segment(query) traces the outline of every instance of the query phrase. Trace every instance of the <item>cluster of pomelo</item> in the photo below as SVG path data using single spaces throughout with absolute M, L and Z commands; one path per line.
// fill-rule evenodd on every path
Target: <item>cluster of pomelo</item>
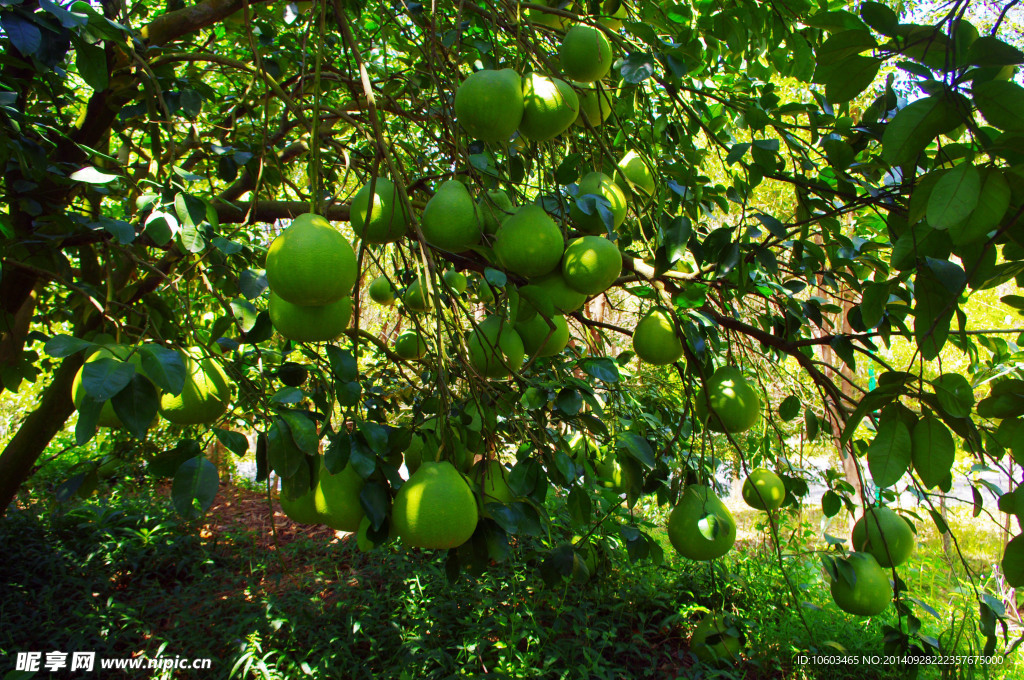
M 294 219 L 289 227 L 276 238 L 268 249 L 266 260 L 266 277 L 270 289 L 268 311 L 271 321 L 278 332 L 288 339 L 305 342 L 329 341 L 338 337 L 348 325 L 352 311 L 351 291 L 357 277 L 357 263 L 355 254 L 347 239 L 324 218 L 311 214 L 304 214 Z
M 205 354 L 200 347 L 186 349 L 180 352 L 185 369 L 185 379 L 180 393 L 162 392 L 154 385 L 153 389 L 160 395 L 159 414 L 170 423 L 181 425 L 195 425 L 215 422 L 226 412 L 231 398 L 232 383 L 217 360 Z M 83 377 L 88 364 L 106 359 L 115 362 L 111 372 L 116 371 L 116 364 L 130 364 L 138 374 L 151 381 L 142 362 L 141 348 L 114 343 L 106 343 L 101 345 L 87 357 L 83 365 L 76 374 L 72 384 L 72 400 L 76 408 L 81 409 L 90 396 Z M 123 427 L 123 423 L 115 411 L 111 397 L 103 401 L 97 421 L 97 426 L 115 428 Z

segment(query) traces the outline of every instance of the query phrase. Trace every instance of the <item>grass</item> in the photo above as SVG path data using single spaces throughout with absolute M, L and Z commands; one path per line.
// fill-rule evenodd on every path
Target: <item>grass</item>
M 41 502 L 10 511 L 0 528 L 6 558 L 0 562 L 0 678 L 12 665 L 17 651 L 88 650 L 101 658 L 163 655 L 214 659 L 212 672 L 174 672 L 174 677 L 313 678 L 857 678 L 906 677 L 907 672 L 797 664 L 796 656 L 811 653 L 883 654 L 884 625 L 896 625 L 895 611 L 868 620 L 846 615 L 832 605 L 814 551 L 820 514 L 805 510 L 803 521 L 787 518 L 783 534 L 797 537 L 787 548 L 786 569 L 802 604 L 794 607 L 773 550 L 755 533 L 743 534 L 735 550 L 716 564 L 699 564 L 676 559 L 662 531 L 653 534 L 666 550 L 667 564 L 630 563 L 615 535 L 604 538 L 610 551 L 601 571 L 585 585 L 568 581 L 549 587 L 538 575 L 544 547 L 538 540 L 522 540 L 508 560 L 473 578 L 464 573 L 449 583 L 442 554 L 405 550 L 393 543 L 367 554 L 357 550 L 353 541 L 322 531 L 309 536 L 279 516 L 277 544 L 263 525 L 245 524 L 240 513 L 257 513 L 266 503 L 244 491 L 223 489 L 234 515 L 187 523 L 173 515 L 165 498 L 150 485 L 143 483 L 55 510 Z M 956 590 L 959 574 L 942 571 L 941 539 L 922 528 L 917 560 L 925 568 L 900 570 L 913 595 L 931 604 L 939 618 L 922 614 L 922 633 L 964 653 L 978 653 L 977 607 L 967 608 Z M 689 635 L 705 611 L 726 610 L 738 616 L 747 640 L 743 664 L 718 668 L 702 665 L 690 652 Z M 1015 655 L 1003 669 L 959 668 L 944 677 L 1020 678 L 1024 669 Z M 974 550 L 992 539 L 984 530 L 953 514 L 951 521 Z M 740 526 L 753 526 L 758 515 L 736 509 Z M 918 677 L 939 677 L 933 666 Z

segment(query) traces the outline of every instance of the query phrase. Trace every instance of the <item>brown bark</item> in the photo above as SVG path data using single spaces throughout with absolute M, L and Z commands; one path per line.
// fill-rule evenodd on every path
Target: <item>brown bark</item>
M 64 359 L 54 373 L 50 383 L 43 392 L 39 407 L 28 415 L 0 456 L 0 517 L 4 514 L 15 496 L 21 484 L 29 475 L 41 452 L 63 426 L 74 409 L 71 397 L 71 388 L 74 378 L 84 359 L 83 354 L 79 353 Z

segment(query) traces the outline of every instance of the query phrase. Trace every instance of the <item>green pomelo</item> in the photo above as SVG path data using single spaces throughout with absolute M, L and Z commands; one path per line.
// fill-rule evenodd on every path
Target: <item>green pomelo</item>
M 368 292 L 371 299 L 378 304 L 386 306 L 393 305 L 396 299 L 394 289 L 386 276 L 383 275 L 378 277 L 372 282 L 368 288 Z
M 454 103 L 456 116 L 460 125 L 473 137 L 486 142 L 507 142 L 520 124 L 524 110 L 522 82 L 518 73 L 511 69 L 483 70 L 472 73 L 461 83 L 456 92 Z
M 412 474 L 418 470 L 422 462 L 422 457 L 424 446 L 424 439 L 417 434 L 413 434 L 409 445 L 404 454 L 404 462 L 409 473 Z
M 181 425 L 205 424 L 214 422 L 226 412 L 231 396 L 231 382 L 218 361 L 203 355 L 200 349 L 194 348 L 184 353 L 184 359 L 187 373 L 183 391 L 178 395 L 164 393 L 161 398 L 160 413 L 169 422 Z
M 579 111 L 579 99 L 570 85 L 561 79 L 551 78 L 534 73 L 530 73 L 523 78 L 524 113 L 519 126 L 520 134 L 527 139 L 540 142 L 550 140 L 565 131 L 577 118 Z
M 893 592 L 887 572 L 881 567 L 872 555 L 862 552 L 852 552 L 845 561 L 853 568 L 855 576 L 855 584 L 851 587 L 842 576 L 832 581 L 830 588 L 833 599 L 839 608 L 849 613 L 861 616 L 872 616 L 883 612 L 892 600 Z
M 570 218 L 578 229 L 587 233 L 595 235 L 602 235 L 608 233 L 608 228 L 605 224 L 596 205 L 592 209 L 589 215 L 582 211 L 577 205 L 584 196 L 593 195 L 606 199 L 610 205 L 606 206 L 611 215 L 611 229 L 615 230 L 622 224 L 626 217 L 627 205 L 626 197 L 610 177 L 600 172 L 591 172 L 584 176 L 579 183 L 577 196 L 570 208 Z
M 625 455 L 621 459 L 613 454 L 608 454 L 594 462 L 594 468 L 597 475 L 602 481 L 600 483 L 607 488 L 611 488 L 621 493 L 639 492 L 642 488 L 643 473 L 638 463 L 633 459 Z
M 427 290 L 423 278 L 416 278 L 406 289 L 403 295 L 403 304 L 408 311 L 415 313 L 421 313 L 429 311 L 432 307 L 432 300 Z
M 572 240 L 565 250 L 562 266 L 562 274 L 567 284 L 574 289 L 589 296 L 600 294 L 610 288 L 621 272 L 622 258 L 617 246 L 605 237 L 588 235 Z
M 289 227 L 276 238 L 268 249 L 266 260 L 266 279 L 271 290 L 284 300 L 298 305 L 326 305 L 350 294 L 357 277 L 357 259 L 349 242 L 322 217 L 306 213 L 296 218 Z
M 600 11 L 598 15 L 598 23 L 613 31 L 617 31 L 621 29 L 623 25 L 623 20 L 628 17 L 625 3 L 618 0 L 604 0 L 600 7 Z
M 779 508 L 783 504 L 786 494 L 785 484 L 780 477 L 773 472 L 765 468 L 757 468 L 749 474 L 742 487 L 742 496 L 747 505 L 753 508 L 761 510 L 773 510 Z
M 559 57 L 563 71 L 568 78 L 582 82 L 595 82 L 607 75 L 612 65 L 612 48 L 608 39 L 600 29 L 589 26 L 578 24 L 569 29 L 565 35 L 559 53 Z
M 319 306 L 300 306 L 284 300 L 271 291 L 269 299 L 268 312 L 274 328 L 284 337 L 297 342 L 319 342 L 332 340 L 341 335 L 350 322 L 352 309 L 352 298 L 344 297 L 334 302 Z
M 482 226 L 484 233 L 492 235 L 496 233 L 503 222 L 515 212 L 515 208 L 507 194 L 501 190 L 489 190 L 482 195 L 478 203 L 478 207 L 482 222 Z
M 450 269 L 444 272 L 443 277 L 446 284 L 456 293 L 460 295 L 466 292 L 468 284 L 466 276 L 460 272 L 453 269 Z
M 676 333 L 675 326 L 668 310 L 662 307 L 654 307 L 644 316 L 635 329 L 632 338 L 632 346 L 634 351 L 641 360 L 652 365 L 667 365 L 679 360 L 683 353 L 683 347 Z
M 356 532 L 364 513 L 358 497 L 364 485 L 364 481 L 351 465 L 347 465 L 337 474 L 331 475 L 322 461 L 319 482 L 314 493 L 315 508 L 323 523 L 336 530 L 351 532 Z
M 636 191 L 651 196 L 655 193 L 656 186 L 653 169 L 648 161 L 634 150 L 630 150 L 619 162 L 614 180 L 628 197 L 631 191 Z
M 705 422 L 712 431 L 735 433 L 746 431 L 759 422 L 761 417 L 761 403 L 758 393 L 743 376 L 739 368 L 723 365 L 707 381 L 705 389 L 701 389 L 696 398 L 696 413 L 698 420 Z M 709 407 L 713 414 L 708 416 Z
M 611 91 L 606 87 L 602 87 L 597 84 L 593 85 L 580 84 L 578 88 L 582 91 L 579 96 L 580 110 L 574 124 L 584 128 L 588 122 L 593 128 L 602 125 L 610 115 L 614 106 L 614 101 Z
M 865 513 L 855 524 L 852 530 L 851 543 L 854 550 L 871 554 L 882 568 L 897 567 L 906 562 L 914 551 L 916 539 L 913 529 L 908 520 L 887 507 L 882 506 L 868 509 Z
M 141 355 L 138 351 L 132 353 L 131 349 L 122 345 L 110 344 L 102 346 L 91 354 L 83 363 L 87 364 L 102 359 L 112 359 L 122 362 L 126 360 L 134 366 L 137 373 L 142 374 Z M 97 420 L 97 426 L 114 428 L 124 426 L 115 412 L 111 401 L 107 400 L 103 404 Z M 80 409 L 87 399 L 87 393 L 82 381 L 85 366 L 83 365 L 75 375 L 72 385 L 72 400 L 76 409 Z
M 716 663 L 724 661 L 737 662 L 740 658 L 739 654 L 743 646 L 742 634 L 734 625 L 728 621 L 723 613 L 709 613 L 704 616 L 695 629 L 690 641 L 691 649 L 697 658 L 706 663 Z
M 482 469 L 481 476 L 482 499 L 485 504 L 491 502 L 503 504 L 511 503 L 514 495 L 507 482 L 508 472 L 499 461 L 492 459 L 486 462 Z
M 530 356 L 546 357 L 555 355 L 561 352 L 568 343 L 569 335 L 569 330 L 564 316 L 559 314 L 553 316 L 550 320 L 554 327 L 553 330 L 543 315 L 535 314 L 531 319 L 516 324 L 515 328 L 523 343 L 525 353 Z
M 419 468 L 399 490 L 392 508 L 392 527 L 397 535 L 409 546 L 430 549 L 444 549 L 456 547 L 466 542 L 472 535 L 478 523 L 478 513 L 476 499 L 467 482 L 451 463 L 443 462 L 423 462 Z
M 541 288 L 551 301 L 555 310 L 563 314 L 569 314 L 576 311 L 582 307 L 587 298 L 585 294 L 575 290 L 568 285 L 559 269 L 549 274 L 531 281 L 531 285 L 535 285 Z
M 296 499 L 292 500 L 286 494 L 282 493 L 279 498 L 279 501 L 283 511 L 289 518 L 296 522 L 304 524 L 318 524 L 322 523 L 322 519 L 317 512 L 315 502 L 315 490 L 311 489 Z
M 541 26 L 545 26 L 554 30 L 563 31 L 573 23 L 573 20 L 567 17 L 547 12 L 542 9 L 529 8 L 527 11 L 527 16 L 530 22 Z M 535 4 L 541 6 L 562 9 L 566 11 L 574 11 L 574 0 L 571 0 L 562 6 L 561 0 L 539 0 Z
M 406 360 L 410 360 L 421 359 L 427 354 L 429 347 L 427 342 L 418 332 L 412 331 L 406 331 L 399 335 L 395 342 L 394 349 L 397 355 Z
M 455 180 L 449 180 L 442 183 L 434 195 L 427 203 L 421 217 L 421 228 L 426 241 L 431 245 L 440 249 L 456 253 L 461 252 L 478 243 L 481 237 L 481 229 L 475 204 L 465 185 Z
M 408 219 L 397 188 L 390 179 L 378 177 L 369 181 L 361 187 L 352 200 L 350 212 L 353 231 L 362 239 L 369 243 L 387 243 L 397 241 L 406 234 Z M 371 204 L 371 185 L 374 191 Z
M 680 555 L 689 559 L 703 561 L 719 558 L 727 553 L 734 544 L 736 536 L 736 527 L 734 518 L 728 509 L 709 487 L 702 485 L 688 485 L 684 491 L 669 518 L 667 530 L 672 545 Z M 714 537 L 709 539 L 706 534 Z
M 564 241 L 562 233 L 556 224 L 541 207 L 532 204 L 522 206 L 499 227 L 495 238 L 494 251 L 499 261 L 507 270 L 527 278 L 541 276 L 555 270 L 563 255 Z
M 521 338 L 509 322 L 496 315 L 492 315 L 481 321 L 470 334 L 467 341 L 470 363 L 477 372 L 486 377 L 494 379 L 504 379 L 510 377 L 510 371 L 518 371 L 523 361 L 525 354 Z

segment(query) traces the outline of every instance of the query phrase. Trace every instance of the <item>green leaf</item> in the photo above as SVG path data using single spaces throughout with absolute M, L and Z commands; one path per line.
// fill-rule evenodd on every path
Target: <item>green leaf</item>
M 827 517 L 831 518 L 838 514 L 842 508 L 842 501 L 840 496 L 834 491 L 830 489 L 822 496 L 822 502 L 823 514 Z
M 634 458 L 649 468 L 654 468 L 657 462 L 654 452 L 647 439 L 636 433 L 632 432 L 625 432 L 620 437 L 618 444 L 619 448 L 623 448 Z
M 1001 564 L 1002 572 L 1007 582 L 1011 587 L 1018 588 L 1024 586 L 1024 535 L 1018 535 L 1007 544 Z
M 507 275 L 501 271 L 487 266 L 484 271 L 484 277 L 488 283 L 489 283 L 493 286 L 500 288 L 504 287 L 507 283 Z
M 99 43 L 91 45 L 76 38 L 75 43 L 76 58 L 75 62 L 80 76 L 95 91 L 105 90 L 109 84 L 109 75 L 110 71 L 108 67 L 104 48 Z
M 87 166 L 73 173 L 68 177 L 73 181 L 75 181 L 93 184 L 105 184 L 114 181 L 120 177 L 114 174 L 105 173 L 96 168 L 91 166 Z
M 567 415 L 572 416 L 576 415 L 582 408 L 583 404 L 583 400 L 578 390 L 570 388 L 566 388 L 559 391 L 556 400 L 556 404 L 557 408 Z
M 893 31 L 898 23 L 898 18 L 895 12 L 887 6 L 883 4 L 875 2 L 864 2 L 860 8 L 860 16 L 870 27 L 884 35 L 893 35 Z
M 914 468 L 925 487 L 929 489 L 940 485 L 949 475 L 955 460 L 955 446 L 951 433 L 939 419 L 931 415 L 926 415 L 920 419 L 914 427 L 912 435 L 912 462 Z
M 978 204 L 981 192 L 981 175 L 971 163 L 961 163 L 939 179 L 932 191 L 927 206 L 926 219 L 933 228 L 943 230 L 954 226 L 969 216 Z
M 180 229 L 177 219 L 169 213 L 161 211 L 153 211 L 146 219 L 144 226 L 144 233 L 158 246 L 163 246 L 170 242 Z
M 573 486 L 569 493 L 567 500 L 567 507 L 573 522 L 579 525 L 587 525 L 591 521 L 592 511 L 592 504 L 590 496 L 584 489 L 578 486 Z
M 951 130 L 962 122 L 962 117 L 952 100 L 940 94 L 915 101 L 900 110 L 886 126 L 882 139 L 882 157 L 891 165 L 902 165 L 914 161 L 917 157 L 938 135 Z
M 597 379 L 607 383 L 614 383 L 620 381 L 620 375 L 617 364 L 611 359 L 607 357 L 601 357 L 599 358 L 586 358 L 579 363 L 579 367 L 587 374 Z
M 47 355 L 56 358 L 63 358 L 74 354 L 84 349 L 95 346 L 92 342 L 66 335 L 57 335 L 47 340 L 43 347 Z
M 172 488 L 172 502 L 179 514 L 189 519 L 194 519 L 205 513 L 211 506 L 218 490 L 219 482 L 217 468 L 203 456 L 197 456 L 184 462 L 178 469 L 174 477 Z M 199 502 L 199 510 L 195 506 L 194 501 Z
M 214 428 L 215 435 L 219 441 L 233 453 L 237 456 L 244 457 L 248 450 L 248 441 L 242 433 L 234 431 L 218 428 Z
M 915 339 L 924 359 L 929 361 L 936 358 L 946 342 L 955 307 L 956 298 L 936 276 L 931 269 L 925 268 L 919 270 L 915 280 L 914 329 Z
M 184 387 L 186 376 L 186 367 L 182 355 L 177 351 L 151 343 L 143 346 L 140 350 L 142 368 L 147 377 L 160 389 L 173 395 L 179 395 Z
M 690 237 L 692 232 L 692 222 L 685 216 L 677 216 L 666 226 L 662 230 L 662 244 L 665 249 L 665 254 L 669 262 L 673 264 L 686 256 Z
M 991 231 L 997 228 L 1008 210 L 1012 195 L 1010 187 L 1002 171 L 997 168 L 991 168 L 984 172 L 978 203 L 971 214 L 958 224 L 950 227 L 948 231 L 952 242 L 957 245 L 965 245 L 986 238 Z
M 239 276 L 239 290 L 246 299 L 252 300 L 260 296 L 269 287 L 264 270 L 257 271 L 250 269 L 245 269 Z
M 131 434 L 139 439 L 144 439 L 149 426 L 156 417 L 159 407 L 160 399 L 156 388 L 151 381 L 141 374 L 134 374 L 126 387 L 113 396 L 111 403 L 115 413 Z
M 87 362 L 84 366 L 82 374 L 82 383 L 88 395 L 100 402 L 105 402 L 126 387 L 135 374 L 135 367 L 130 363 L 107 358 Z
M 975 103 L 990 124 L 1006 131 L 1024 131 L 1024 88 L 1013 82 L 995 80 L 976 84 L 972 88 L 972 93 Z
M 992 36 L 982 36 L 973 42 L 968 49 L 967 58 L 969 63 L 979 66 L 1003 66 L 1024 63 L 1024 52 Z
M 303 452 L 294 444 L 288 424 L 282 418 L 275 418 L 266 435 L 267 443 L 266 448 L 267 462 L 270 468 L 283 478 L 291 477 L 299 471 L 305 459 Z
M 940 376 L 933 383 L 933 387 L 940 405 L 950 416 L 957 418 L 963 418 L 968 417 L 975 400 L 972 387 L 965 377 L 956 373 L 948 373 Z
M 866 329 L 876 328 L 883 318 L 886 305 L 889 299 L 889 284 L 884 282 L 871 282 L 864 288 L 860 307 L 861 311 L 861 319 Z
M 805 426 L 805 430 L 806 436 L 809 441 L 814 441 L 819 433 L 819 421 L 812 409 L 806 408 L 804 412 Z
M 779 416 L 785 421 L 791 421 L 799 415 L 801 403 L 800 399 L 794 395 L 789 395 L 781 403 L 778 410 Z
M 872 83 L 877 75 L 883 60 L 871 57 L 859 56 L 851 56 L 834 65 L 828 72 L 826 76 L 826 100 L 831 103 L 840 103 L 850 101 L 866 90 Z
M 326 349 L 332 371 L 337 379 L 342 382 L 350 382 L 355 381 L 358 377 L 358 367 L 354 358 L 349 351 L 341 349 L 334 345 L 328 345 Z
M 386 487 L 381 483 L 370 479 L 363 486 L 359 496 L 359 502 L 374 529 L 379 529 L 385 522 L 390 504 L 390 498 Z
M 316 426 L 313 420 L 301 413 L 293 411 L 283 411 L 280 415 L 287 424 L 293 441 L 298 448 L 305 453 L 312 455 L 318 454 L 318 439 L 316 431 Z
M 547 398 L 546 391 L 536 387 L 530 386 L 523 394 L 520 400 L 521 405 L 528 410 L 536 410 L 544 406 L 547 402 Z
M 911 436 L 905 424 L 896 417 L 892 416 L 887 417 L 888 411 L 883 413 L 877 432 L 867 450 L 868 467 L 877 486 L 885 488 L 896 484 L 909 468 L 912 460 L 911 445 Z

